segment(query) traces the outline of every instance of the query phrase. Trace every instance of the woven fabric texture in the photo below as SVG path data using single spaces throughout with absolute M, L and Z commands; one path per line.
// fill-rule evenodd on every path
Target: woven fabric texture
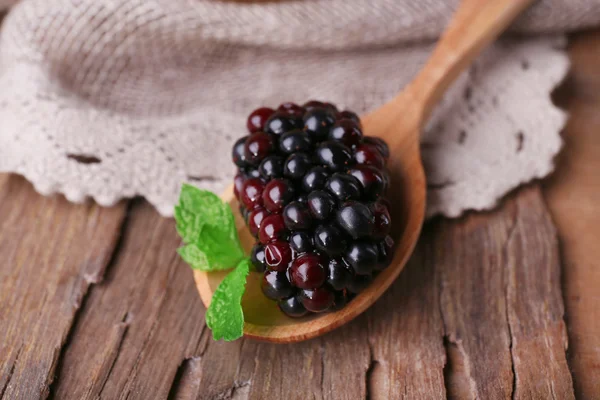
M 285 100 L 323 99 L 360 112 L 371 110 L 394 96 L 423 65 L 435 39 L 457 5 L 457 0 L 301 0 L 251 4 L 200 0 L 22 0 L 11 9 L 3 24 L 0 41 L 0 170 L 23 174 L 41 194 L 63 193 L 71 201 L 79 202 L 89 197 L 106 206 L 124 197 L 143 196 L 165 216 L 170 216 L 182 181 L 219 192 L 231 182 L 233 171 L 230 159 L 230 144 L 244 134 L 245 117 L 253 108 L 264 105 L 274 106 Z M 465 210 L 491 208 L 503 194 L 524 182 L 547 175 L 553 168 L 553 158 L 562 146 L 559 133 L 567 117 L 551 103 L 550 93 L 569 69 L 561 31 L 595 25 L 600 19 L 600 0 L 546 0 L 538 3 L 517 21 L 511 30 L 520 35 L 503 39 L 486 51 L 451 89 L 435 112 L 423 136 L 423 156 L 429 184 L 428 215 L 458 216 Z

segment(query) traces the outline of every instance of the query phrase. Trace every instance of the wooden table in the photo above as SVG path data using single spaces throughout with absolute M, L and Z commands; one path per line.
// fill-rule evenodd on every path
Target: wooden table
M 302 399 L 315 398 L 428 399 L 453 398 L 600 399 L 600 103 L 600 31 L 571 37 L 572 74 L 556 93 L 557 102 L 572 113 L 565 134 L 565 149 L 558 161 L 558 171 L 550 181 L 531 184 L 510 194 L 494 212 L 470 214 L 456 221 L 437 219 L 428 223 L 412 260 L 397 282 L 370 310 L 345 327 L 317 339 L 294 345 L 276 345 L 244 340 L 228 343 L 213 342 L 204 323 L 204 311 L 189 269 L 174 252 L 180 243 L 172 220 L 161 218 L 146 201 L 128 201 L 108 209 L 93 204 L 71 205 L 63 197 L 45 198 L 37 195 L 29 184 L 17 176 L 0 176 L 0 397 L 6 399 L 69 398 L 193 399 Z

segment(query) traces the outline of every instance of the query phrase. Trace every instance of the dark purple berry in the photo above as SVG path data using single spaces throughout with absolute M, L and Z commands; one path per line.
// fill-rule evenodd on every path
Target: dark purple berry
M 361 184 L 363 194 L 364 194 L 367 199 L 375 200 L 384 193 L 385 184 L 383 175 L 379 169 L 369 165 L 357 165 L 348 171 L 348 173 L 358 179 Z
M 334 300 L 334 296 L 332 292 L 327 289 L 322 287 L 310 290 L 303 290 L 300 298 L 302 303 L 307 310 L 314 312 L 321 312 L 325 311 L 332 305 Z
M 248 228 L 250 232 L 254 237 L 258 237 L 259 232 L 262 221 L 270 214 L 263 208 L 259 206 L 253 209 L 250 213 L 248 217 Z
M 300 256 L 293 261 L 289 271 L 290 281 L 295 286 L 302 289 L 310 289 L 320 287 L 325 282 L 326 274 L 321 257 L 315 254 L 305 254 Z
M 266 270 L 265 255 L 264 247 L 259 244 L 255 244 L 252 249 L 251 254 L 251 260 L 252 264 L 257 272 L 263 272 Z
M 351 280 L 347 287 L 348 291 L 354 294 L 357 294 L 361 292 L 371 283 L 373 279 L 372 275 L 355 275 Z
M 378 263 L 376 266 L 376 270 L 382 270 L 388 267 L 391 263 L 393 259 L 393 254 L 394 240 L 388 234 L 382 241 L 378 243 Z
M 352 278 L 352 274 L 344 262 L 340 259 L 330 259 L 328 266 L 327 282 L 330 286 L 336 290 L 341 290 L 345 288 L 350 282 Z
M 307 204 L 308 198 L 309 197 L 305 194 L 301 194 L 297 196 L 296 201 L 303 204 Z
M 261 163 L 258 170 L 259 170 L 261 176 L 265 179 L 282 178 L 283 174 L 284 159 L 279 156 L 272 155 L 265 158 Z
M 279 142 L 279 148 L 281 152 L 288 155 L 297 152 L 307 152 L 312 148 L 312 144 L 310 139 L 307 133 L 301 130 L 297 129 L 285 133 L 281 135 Z
M 250 210 L 257 206 L 262 204 L 262 200 L 261 196 L 264 189 L 264 184 L 260 179 L 256 178 L 251 178 L 246 180 L 243 186 L 240 194 L 240 198 L 245 207 Z
M 331 129 L 329 135 L 329 139 L 341 142 L 341 143 L 349 148 L 357 145 L 361 142 L 363 135 L 357 123 L 351 120 L 347 119 L 343 119 L 335 123 Z
M 302 128 L 302 120 L 296 117 L 285 112 L 278 111 L 273 114 L 265 123 L 264 132 L 272 134 L 279 135 L 297 128 Z
M 326 108 L 325 103 L 324 103 L 320 101 L 313 100 L 306 102 L 303 106 L 303 108 L 307 111 L 309 111 L 316 108 Z
M 337 107 L 333 103 L 327 102 L 324 103 L 325 108 L 326 108 L 333 112 L 335 116 L 336 114 L 337 116 L 338 111 Z
M 293 289 L 286 276 L 285 272 L 268 271 L 264 273 L 264 275 L 261 284 L 261 288 L 266 297 L 273 300 L 278 300 L 290 297 L 293 293 Z
M 330 193 L 340 202 L 344 202 L 350 200 L 359 200 L 361 196 L 361 186 L 359 181 L 351 175 L 340 173 L 335 173 L 330 177 L 325 186 L 326 190 Z
M 246 140 L 245 145 L 244 152 L 246 160 L 249 164 L 257 165 L 274 150 L 274 141 L 272 136 L 266 133 L 262 132 L 258 132 L 253 134 Z
M 266 209 L 273 213 L 281 211 L 285 205 L 289 203 L 293 199 L 294 191 L 290 182 L 282 179 L 274 179 L 268 182 L 263 191 L 262 196 L 263 203 Z
M 307 172 L 312 166 L 310 158 L 307 154 L 303 153 L 294 153 L 287 158 L 284 165 L 284 176 L 290 179 L 301 179 Z
M 266 122 L 269 117 L 275 112 L 272 108 L 263 107 L 255 110 L 250 114 L 247 120 L 247 128 L 250 133 L 254 133 L 263 130 Z
M 259 239 L 262 244 L 266 244 L 272 241 L 277 239 L 282 238 L 286 235 L 286 231 L 284 221 L 282 216 L 278 214 L 273 214 L 268 216 L 262 221 L 259 232 Z
M 308 196 L 308 206 L 311 213 L 313 217 L 321 221 L 326 220 L 332 215 L 335 209 L 336 204 L 334 198 L 328 193 L 324 191 L 317 190 L 312 192 Z
M 245 146 L 246 141 L 248 138 L 248 136 L 244 136 L 236 141 L 232 149 L 232 159 L 235 164 L 240 168 L 246 167 Z
M 304 230 L 309 229 L 312 225 L 312 218 L 308 209 L 306 205 L 296 201 L 293 201 L 284 208 L 283 215 L 286 226 L 289 230 Z
M 288 316 L 294 318 L 298 318 L 303 316 L 307 314 L 308 312 L 300 300 L 295 296 L 290 297 L 290 298 L 279 301 L 278 306 L 281 311 Z
M 302 189 L 308 193 L 309 193 L 315 190 L 319 190 L 323 188 L 326 182 L 330 175 L 325 168 L 320 166 L 317 166 L 310 169 L 306 175 L 302 179 Z
M 235 197 L 239 200 L 240 198 L 240 194 L 242 190 L 245 181 L 245 177 L 242 174 L 238 172 L 234 178 L 234 189 L 233 187 Z
M 343 232 L 336 225 L 330 224 L 322 225 L 316 228 L 314 235 L 314 243 L 316 248 L 326 253 L 330 256 L 336 256 L 341 254 L 344 250 L 346 246 L 346 241 Z
M 365 137 L 364 139 L 364 143 L 368 144 L 373 145 L 377 148 L 384 159 L 385 160 L 389 159 L 390 154 L 389 152 L 389 148 L 386 142 L 379 138 L 375 137 Z
M 242 170 L 240 170 L 244 175 L 246 179 L 255 178 L 261 178 L 261 175 L 258 169 L 256 168 L 247 167 Z
M 238 170 L 234 180 L 234 193 L 240 204 L 240 211 L 251 233 L 258 238 L 249 256 L 255 270 L 263 273 L 261 288 L 268 298 L 275 300 L 283 313 L 292 317 L 300 317 L 309 313 L 339 310 L 374 279 L 372 274 L 384 269 L 392 262 L 394 242 L 389 235 L 391 224 L 388 202 L 384 197 L 391 178 L 384 165 L 389 155 L 389 148 L 381 139 L 363 136 L 359 115 L 349 110 L 340 111 L 331 103 L 311 101 L 301 106 L 290 102 L 281 104 L 276 110 L 264 107 L 253 111 L 246 122 L 251 135 L 238 140 L 233 147 L 232 156 Z
M 344 231 L 354 239 L 358 239 L 370 236 L 373 232 L 375 219 L 372 212 L 365 204 L 358 202 L 351 202 L 339 209 L 337 213 L 337 222 Z
M 309 252 L 313 250 L 313 244 L 312 235 L 307 232 L 302 231 L 298 231 L 291 234 L 289 240 L 290 246 L 296 253 L 300 254 Z
M 340 112 L 337 117 L 341 120 L 350 120 L 354 122 L 358 125 L 359 129 L 362 129 L 361 124 L 360 118 L 357 114 L 353 112 L 348 110 L 343 110 L 345 111 Z
M 327 138 L 330 129 L 336 121 L 334 113 L 330 110 L 325 108 L 312 108 L 304 114 L 304 129 L 315 142 L 321 141 Z
M 270 270 L 285 272 L 289 265 L 292 260 L 292 252 L 290 247 L 288 243 L 280 240 L 276 240 L 267 244 L 264 249 L 265 254 L 265 258 L 266 264 Z
M 381 170 L 384 166 L 385 162 L 382 156 L 378 150 L 374 145 L 366 144 L 360 144 L 355 150 L 353 158 L 357 164 L 372 165 Z
M 283 112 L 297 117 L 301 117 L 304 113 L 304 108 L 294 103 L 290 102 L 285 102 L 287 103 L 282 103 L 277 109 L 277 111 Z
M 349 299 L 345 290 L 340 290 L 342 291 L 336 291 L 334 294 L 334 301 L 330 309 L 331 310 L 336 311 L 334 310 L 339 310 L 345 307 L 346 304 L 348 303 Z
M 372 205 L 373 212 L 374 216 L 374 230 L 373 235 L 377 238 L 382 238 L 386 236 L 390 232 L 391 228 L 391 218 L 387 207 L 383 203 L 377 202 Z
M 359 241 L 354 241 L 349 245 L 344 254 L 344 261 L 351 266 L 355 273 L 363 275 L 370 274 L 376 266 L 378 261 L 378 250 L 376 244 L 366 240 Z
M 322 143 L 316 148 L 315 153 L 316 162 L 332 171 L 343 171 L 347 169 L 352 157 L 349 149 L 341 143 L 332 141 Z

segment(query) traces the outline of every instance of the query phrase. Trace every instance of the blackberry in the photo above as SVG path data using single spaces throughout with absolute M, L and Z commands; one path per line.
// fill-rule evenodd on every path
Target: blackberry
M 329 261 L 327 274 L 327 282 L 333 289 L 338 290 L 342 290 L 346 288 L 351 281 L 353 276 L 351 272 L 348 267 L 342 259 L 333 258 Z
M 334 299 L 334 293 L 326 287 L 321 287 L 313 289 L 303 290 L 301 294 L 301 301 L 304 307 L 308 310 L 314 312 L 322 312 L 326 311 L 333 305 Z
M 273 152 L 274 144 L 273 136 L 263 132 L 258 132 L 253 134 L 245 141 L 244 148 L 244 153 L 245 161 L 253 165 L 257 165 L 268 155 Z
M 292 252 L 290 246 L 287 241 L 280 240 L 276 240 L 271 242 L 266 245 L 264 250 L 265 256 L 265 260 L 267 267 L 271 270 L 282 272 L 286 272 L 288 265 L 292 259 Z
M 298 129 L 282 134 L 279 140 L 279 148 L 282 153 L 286 154 L 290 154 L 298 152 L 306 152 L 310 150 L 312 146 L 312 142 L 307 133 L 303 131 Z
M 271 212 L 280 212 L 286 204 L 292 200 L 294 196 L 294 189 L 291 183 L 282 179 L 273 179 L 267 183 L 262 192 L 262 198 L 265 208 Z
M 315 155 L 316 161 L 323 166 L 327 167 L 330 170 L 336 172 L 345 170 L 350 162 L 352 156 L 349 149 L 341 143 L 332 141 L 322 143 L 316 148 Z
M 294 251 L 298 254 L 306 253 L 312 251 L 314 246 L 312 236 L 307 232 L 298 231 L 300 232 L 295 232 L 291 234 L 289 239 L 290 245 L 293 251 Z
M 341 142 L 341 143 L 350 148 L 358 145 L 361 141 L 363 135 L 359 127 L 358 123 L 352 120 L 348 119 L 342 119 L 334 124 L 329 133 L 329 139 Z
M 336 205 L 334 198 L 328 193 L 323 191 L 316 190 L 310 193 L 307 200 L 309 209 L 313 217 L 319 220 L 327 220 L 333 213 L 335 209 Z
M 325 140 L 329 134 L 329 132 L 336 120 L 334 114 L 328 108 L 315 107 L 306 112 L 303 119 L 304 123 L 304 129 L 313 140 L 318 141 Z
M 351 175 L 343 173 L 335 173 L 326 183 L 325 188 L 340 202 L 344 202 L 348 200 L 359 200 L 361 197 L 361 192 L 360 183 L 357 178 Z
M 255 244 L 252 249 L 251 254 L 251 261 L 257 272 L 264 272 L 266 269 L 264 246 L 259 244 Z
M 337 222 L 345 231 L 349 235 L 354 239 L 357 239 L 371 236 L 373 232 L 375 223 L 375 217 L 367 205 L 355 201 L 344 205 L 337 213 Z
M 306 154 L 302 153 L 296 153 L 289 156 L 286 160 L 284 166 L 284 176 L 290 179 L 302 179 L 307 172 L 311 168 L 312 164 L 310 157 Z
M 279 135 L 292 130 L 296 128 L 302 128 L 302 120 L 284 111 L 279 111 L 271 115 L 264 125 L 264 132 L 272 134 Z
M 312 225 L 312 219 L 307 206 L 304 204 L 297 201 L 293 201 L 286 206 L 283 212 L 283 216 L 286 227 L 291 230 L 302 230 L 309 229 Z
M 302 179 L 302 188 L 305 192 L 309 193 L 315 190 L 319 190 L 323 188 L 328 179 L 330 175 L 324 167 L 318 166 L 310 169 L 306 175 Z
M 240 210 L 252 235 L 258 239 L 251 252 L 251 261 L 256 271 L 263 274 L 261 289 L 267 297 L 276 301 L 281 311 L 291 317 L 301 317 L 309 313 L 339 310 L 370 283 L 378 272 L 388 267 L 392 261 L 394 242 L 390 235 L 391 221 L 388 202 L 385 197 L 390 178 L 384 164 L 389 157 L 389 148 L 381 139 L 364 136 L 359 116 L 350 110 L 339 111 L 333 104 L 317 101 L 310 101 L 301 106 L 294 103 L 283 103 L 275 109 L 263 107 L 251 113 L 247 121 L 249 135 L 237 140 L 232 149 L 232 158 L 239 171 L 234 179 L 234 193 L 240 204 Z
M 279 178 L 283 177 L 284 158 L 279 156 L 272 155 L 267 157 L 263 160 L 259 166 L 259 172 L 262 178 L 268 180 L 274 178 Z
M 261 284 L 261 288 L 266 297 L 273 300 L 277 300 L 284 299 L 291 296 L 294 292 L 294 290 L 287 278 L 285 272 L 270 271 L 264 272 L 264 275 Z
M 322 252 L 323 252 L 330 256 L 336 256 L 341 254 L 346 247 L 347 242 L 341 229 L 334 224 L 329 224 L 327 225 L 322 225 L 316 228 L 314 235 L 314 239 L 315 247 Z
M 249 116 L 247 120 L 247 127 L 250 133 L 254 133 L 263 130 L 266 122 L 270 116 L 275 112 L 272 108 L 263 107 L 253 111 Z
M 292 296 L 292 297 L 279 301 L 278 305 L 281 311 L 285 314 L 291 317 L 296 318 L 301 317 L 307 314 L 308 312 L 302 304 L 301 300 L 296 296 Z
M 249 214 L 247 223 L 249 230 L 254 237 L 258 237 L 259 232 L 261 224 L 265 217 L 269 215 L 268 211 L 262 207 L 258 206 L 252 210 Z

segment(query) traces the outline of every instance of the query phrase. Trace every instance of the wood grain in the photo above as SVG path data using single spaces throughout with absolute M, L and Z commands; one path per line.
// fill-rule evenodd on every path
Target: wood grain
M 283 345 L 264 343 L 246 339 L 230 343 L 212 341 L 203 321 L 204 309 L 195 290 L 191 271 L 173 253 L 178 244 L 173 221 L 160 218 L 147 203 L 136 203 L 130 213 L 121 246 L 104 282 L 95 286 L 80 313 L 53 388 L 54 398 L 159 398 L 186 399 L 244 398 L 253 399 L 278 398 L 303 399 L 308 397 L 345 399 L 366 398 L 377 399 L 402 398 L 437 399 L 446 397 L 511 398 L 548 398 L 554 393 L 556 398 L 573 399 L 570 375 L 566 365 L 556 237 L 538 190 L 534 188 L 518 192 L 494 213 L 470 216 L 458 222 L 439 220 L 427 225 L 421 242 L 403 274 L 371 309 L 343 328 L 302 343 Z
M 91 204 L 85 205 L 71 205 L 62 197 L 44 198 L 36 194 L 31 186 L 20 177 L 0 175 L 0 253 L 3 257 L 0 272 L 0 372 L 0 397 L 8 399 L 33 399 L 46 397 L 53 379 L 61 351 L 73 324 L 90 288 L 102 281 L 104 272 L 115 247 L 125 212 L 124 203 L 110 209 Z
M 600 238 L 600 31 L 573 36 L 569 48 L 569 53 L 572 60 L 572 69 L 568 78 L 556 94 L 556 101 L 570 112 L 570 117 L 563 134 L 565 147 L 557 162 L 558 171 L 546 186 L 545 191 L 549 206 L 559 231 L 563 261 L 563 287 L 570 345 L 569 352 L 569 362 L 574 375 L 574 383 L 577 397 L 583 399 L 600 398 L 600 249 L 598 245 Z
M 73 331 L 73 336 L 69 346 L 66 350 L 55 392 L 57 398 L 70 398 L 83 399 L 99 397 L 113 399 L 130 396 L 143 399 L 167 397 L 179 365 L 185 359 L 192 356 L 204 330 L 203 310 L 197 296 L 193 295 L 194 285 L 190 269 L 180 259 L 175 251 L 180 242 L 172 220 L 159 217 L 154 209 L 147 203 L 137 203 L 132 207 L 119 252 L 114 261 L 104 282 L 96 287 L 89 296 Z
M 501 209 L 489 214 L 472 215 L 457 223 L 445 221 L 441 225 L 433 241 L 434 264 L 440 276 L 440 306 L 444 323 L 449 357 L 447 384 L 451 398 L 551 398 L 566 399 L 573 398 L 572 384 L 566 361 L 565 351 L 567 346 L 560 286 L 560 266 L 555 232 L 537 186 L 521 190 L 517 198 L 508 200 Z

